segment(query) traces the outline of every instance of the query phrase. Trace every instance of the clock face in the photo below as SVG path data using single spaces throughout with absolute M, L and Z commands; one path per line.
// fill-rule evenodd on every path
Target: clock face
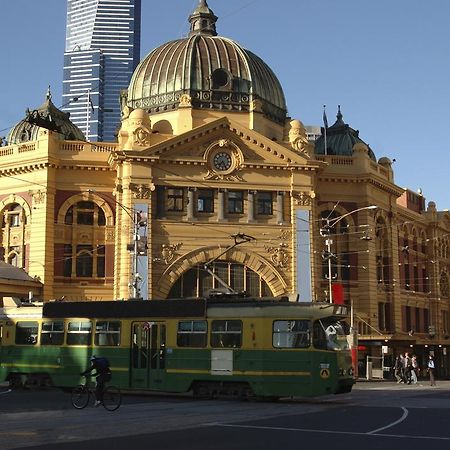
M 232 160 L 231 155 L 225 152 L 219 152 L 214 156 L 213 161 L 214 166 L 217 170 L 222 171 L 224 171 L 229 170 L 232 164 Z

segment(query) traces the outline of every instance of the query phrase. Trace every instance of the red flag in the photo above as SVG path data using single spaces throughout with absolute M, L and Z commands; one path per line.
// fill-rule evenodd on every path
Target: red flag
M 332 286 L 332 295 L 333 303 L 338 304 L 344 304 L 344 289 L 342 284 L 338 283 L 333 283 Z

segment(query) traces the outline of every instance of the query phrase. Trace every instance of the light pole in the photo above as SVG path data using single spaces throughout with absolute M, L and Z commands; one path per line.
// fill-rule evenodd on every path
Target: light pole
M 328 260 L 328 298 L 330 303 L 333 303 L 332 288 L 331 259 L 332 256 L 331 251 L 331 246 L 333 242 L 330 238 L 331 230 L 336 224 L 346 217 L 359 211 L 366 210 L 377 209 L 376 204 L 364 207 L 358 208 L 340 216 L 331 219 L 326 217 L 326 223 L 320 230 L 320 234 L 323 236 L 327 236 L 325 243 L 327 250 L 326 249 Z M 354 307 L 353 302 L 351 299 L 350 312 L 350 339 L 349 343 L 351 351 L 353 368 L 355 377 L 358 377 L 358 336 L 356 328 L 354 325 Z
M 332 269 L 331 258 L 335 256 L 331 252 L 331 248 L 333 241 L 330 237 L 332 228 L 343 219 L 348 216 L 357 212 L 364 210 L 376 209 L 377 208 L 376 204 L 364 207 L 358 208 L 340 216 L 330 219 L 329 217 L 321 220 L 326 220 L 326 224 L 320 228 L 320 235 L 326 237 L 325 243 L 326 247 L 326 254 L 328 265 L 328 276 L 326 277 L 328 280 L 328 300 L 331 304 L 333 302 L 332 289 L 332 280 L 336 278 L 337 274 L 333 277 L 332 273 Z
M 140 211 L 134 210 L 133 216 L 129 215 L 133 222 L 133 244 L 132 248 L 133 258 L 133 269 L 132 280 L 130 286 L 132 289 L 132 299 L 141 299 L 140 284 L 142 278 L 140 275 L 138 267 L 138 255 L 141 250 L 140 249 L 139 243 L 142 239 L 142 237 L 139 233 L 140 228 L 147 225 L 147 219 L 146 215 Z M 145 241 L 144 243 L 145 247 L 147 245 Z
M 133 208 L 127 207 L 107 193 L 97 191 L 89 189 L 87 192 L 99 195 L 104 195 L 108 197 L 127 214 L 131 220 L 133 227 L 133 243 L 127 245 L 127 250 L 131 252 L 133 256 L 131 267 L 132 272 L 129 286 L 131 289 L 131 294 L 130 298 L 135 299 L 141 299 L 140 284 L 142 280 L 138 267 L 138 255 L 140 251 L 139 243 L 142 239 L 142 237 L 139 233 L 140 228 L 147 225 L 147 215 Z M 132 212 L 129 212 L 131 208 Z M 146 247 L 146 242 L 144 244 Z

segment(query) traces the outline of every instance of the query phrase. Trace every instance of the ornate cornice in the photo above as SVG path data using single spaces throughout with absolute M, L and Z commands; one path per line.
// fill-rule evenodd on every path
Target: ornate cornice
M 369 176 L 357 176 L 357 177 L 349 175 L 350 176 L 340 175 L 320 175 L 318 178 L 318 184 L 327 182 L 334 183 L 359 184 L 366 183 L 373 185 L 382 190 L 386 192 L 397 196 L 401 196 L 405 190 L 391 183 L 387 183 L 373 178 Z
M 133 197 L 137 199 L 150 199 L 151 197 L 151 193 L 155 188 L 156 187 L 152 184 L 142 184 L 130 183 L 130 189 L 133 193 Z
M 297 206 L 312 206 L 313 204 L 314 199 L 316 195 L 314 191 L 303 191 L 297 192 L 295 191 L 291 194 L 295 201 Z

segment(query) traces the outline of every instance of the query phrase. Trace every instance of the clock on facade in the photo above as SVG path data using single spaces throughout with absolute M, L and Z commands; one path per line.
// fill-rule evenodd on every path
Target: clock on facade
M 221 171 L 225 171 L 229 170 L 232 165 L 232 158 L 230 154 L 226 152 L 219 152 L 214 156 L 213 160 L 214 168 L 217 170 Z

